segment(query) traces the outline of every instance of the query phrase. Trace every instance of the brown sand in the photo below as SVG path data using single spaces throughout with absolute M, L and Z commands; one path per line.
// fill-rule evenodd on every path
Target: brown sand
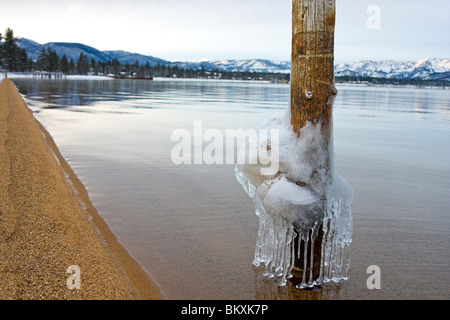
M 127 299 L 164 299 L 158 287 L 136 261 L 130 256 L 95 210 L 84 187 L 59 152 L 51 137 L 33 116 L 14 85 L 10 80 L 6 79 L 0 83 L 0 299 L 93 299 L 98 300 Z M 74 265 L 79 266 L 81 271 L 81 289 L 68 289 L 67 282 L 71 274 L 66 273 L 68 267 Z

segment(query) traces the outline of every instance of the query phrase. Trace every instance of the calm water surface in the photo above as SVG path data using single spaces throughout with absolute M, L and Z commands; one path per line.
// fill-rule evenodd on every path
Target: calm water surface
M 63 154 L 85 185 L 95 206 L 122 242 L 158 282 L 168 299 L 450 299 L 449 278 L 450 214 L 450 90 L 399 88 L 340 85 L 334 111 L 334 133 L 337 170 L 354 188 L 356 195 L 354 206 L 354 236 L 351 248 L 352 264 L 350 279 L 341 284 L 311 291 L 298 291 L 291 284 L 279 289 L 274 282 L 263 278 L 260 271 L 251 266 L 258 227 L 252 202 L 235 179 L 233 165 L 173 165 L 170 156 L 175 143 L 171 141 L 171 133 L 180 127 L 193 131 L 194 121 L 202 121 L 204 131 L 208 128 L 227 129 L 250 128 L 272 114 L 284 111 L 290 98 L 288 85 L 247 82 L 162 80 L 148 81 L 88 80 L 24 80 L 14 81 L 39 120 L 49 131 Z M 367 290 L 367 270 L 372 264 L 381 267 L 381 290 Z

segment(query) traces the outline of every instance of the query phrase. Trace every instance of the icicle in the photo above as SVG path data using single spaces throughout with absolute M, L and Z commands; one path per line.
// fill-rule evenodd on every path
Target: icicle
M 299 259 L 303 258 L 303 271 L 299 288 L 309 288 L 322 285 L 330 281 L 337 282 L 344 279 L 348 279 L 350 262 L 349 247 L 352 240 L 353 224 L 352 204 L 354 195 L 353 191 L 343 178 L 334 173 L 334 159 L 331 164 L 331 178 L 324 177 L 311 167 L 311 162 L 323 162 L 328 160 L 321 156 L 320 150 L 332 149 L 332 144 L 326 146 L 320 137 L 321 123 L 311 124 L 302 129 L 300 138 L 293 132 L 291 125 L 285 123 L 285 114 L 268 120 L 260 127 L 280 130 L 279 161 L 279 172 L 272 176 L 264 176 L 256 174 L 261 164 L 237 164 L 235 170 L 237 179 L 254 202 L 256 214 L 259 218 L 259 228 L 253 265 L 259 267 L 264 264 L 263 276 L 270 279 L 277 278 L 279 286 L 285 286 L 287 281 L 292 275 L 296 254 Z M 316 258 L 314 250 L 319 231 L 323 232 L 320 256 Z M 259 142 L 255 145 L 249 145 L 254 142 L 247 141 L 241 152 L 252 149 L 258 149 L 268 144 Z M 320 259 L 320 266 L 314 266 L 314 261 Z M 315 157 L 311 159 L 311 150 L 315 151 Z M 295 240 L 298 244 L 298 251 L 295 253 Z M 314 279 L 315 272 L 320 275 Z M 300 244 L 303 240 L 303 251 Z
M 308 260 L 307 256 L 308 244 L 308 235 L 302 239 L 304 241 L 303 256 L 303 267 L 302 280 L 301 284 L 297 285 L 297 288 L 302 289 L 303 289 L 307 288 L 306 279 L 307 268 Z M 300 246 L 300 241 L 299 243 L 299 248 Z
M 315 242 L 314 229 L 313 229 L 311 233 L 311 251 L 309 260 L 310 262 L 310 272 L 308 284 L 307 286 L 310 288 L 314 286 L 313 272 L 314 266 L 314 254 Z

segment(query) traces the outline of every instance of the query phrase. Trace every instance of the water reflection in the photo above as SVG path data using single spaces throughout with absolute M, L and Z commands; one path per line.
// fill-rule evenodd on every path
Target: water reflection
M 288 86 L 254 83 L 243 84 L 238 82 L 224 81 L 209 82 L 205 81 L 163 81 L 99 80 L 92 81 L 82 80 L 41 80 L 19 79 L 15 81 L 20 90 L 31 103 L 44 104 L 46 108 L 58 108 L 73 111 L 72 107 L 91 106 L 100 103 L 114 102 L 116 108 L 160 108 L 193 109 L 211 112 L 234 112 L 242 110 L 242 105 L 255 112 L 259 109 L 285 109 L 289 95 Z M 92 112 L 92 110 L 85 108 L 85 112 Z
M 16 79 L 15 83 L 30 102 L 45 108 L 64 109 L 68 111 L 87 112 L 100 112 L 91 108 L 78 108 L 92 106 L 99 103 L 114 102 L 114 108 L 108 111 L 121 113 L 125 112 L 119 108 L 148 109 L 179 109 L 212 112 L 266 112 L 285 109 L 289 100 L 289 85 L 275 85 L 264 83 L 245 83 L 226 81 L 151 81 L 117 80 L 68 80 Z M 344 110 L 355 109 L 362 111 L 360 116 L 367 117 L 380 117 L 384 115 L 380 112 L 417 115 L 419 119 L 437 119 L 441 121 L 449 121 L 450 113 L 450 103 L 448 99 L 448 90 L 382 88 L 373 87 L 338 85 L 339 92 L 335 104 L 335 108 Z
M 448 90 L 437 89 L 397 88 L 375 87 L 359 87 L 343 85 L 337 87 L 339 88 L 339 94 L 336 100 L 336 108 L 367 110 L 379 112 L 398 113 L 425 114 L 434 114 L 450 116 L 450 103 L 448 100 Z
M 255 300 L 341 300 L 341 285 L 332 283 L 326 285 L 322 288 L 318 288 L 316 287 L 310 290 L 300 290 L 295 287 L 301 280 L 294 278 L 289 279 L 286 286 L 282 287 L 278 286 L 278 282 L 273 279 L 269 279 L 263 275 L 264 271 L 264 268 L 257 268 L 253 267 L 254 277 Z
M 46 125 L 62 152 L 87 187 L 94 203 L 121 240 L 159 282 L 169 298 L 252 299 L 356 299 L 372 297 L 365 287 L 366 269 L 369 265 L 382 263 L 385 284 L 396 290 L 385 289 L 379 294 L 386 298 L 396 298 L 395 293 L 405 293 L 404 297 L 423 298 L 424 290 L 436 297 L 449 297 L 445 279 L 449 279 L 447 263 L 441 252 L 448 252 L 449 208 L 450 111 L 448 90 L 363 87 L 340 85 L 334 115 L 336 161 L 339 170 L 359 195 L 354 209 L 355 223 L 352 251 L 352 272 L 348 281 L 340 286 L 332 285 L 310 291 L 299 291 L 291 281 L 283 288 L 263 277 L 259 270 L 252 270 L 257 223 L 252 202 L 237 183 L 233 169 L 222 167 L 174 166 L 170 161 L 171 148 L 170 135 L 177 128 L 192 129 L 194 121 L 203 120 L 205 127 L 224 129 L 250 128 L 270 115 L 285 110 L 289 100 L 289 87 L 285 85 L 215 81 L 152 81 L 22 80 L 14 79 L 15 83 L 35 112 L 42 110 L 38 119 Z

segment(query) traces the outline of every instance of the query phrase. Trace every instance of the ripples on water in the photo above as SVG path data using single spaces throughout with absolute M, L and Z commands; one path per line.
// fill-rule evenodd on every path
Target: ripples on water
M 251 267 L 258 224 L 251 202 L 235 179 L 232 166 L 176 166 L 171 163 L 171 134 L 177 127 L 192 130 L 194 121 L 202 121 L 204 128 L 232 129 L 249 128 L 271 115 L 285 110 L 289 99 L 289 87 L 285 85 L 251 82 L 166 80 L 162 81 L 14 80 L 38 118 L 50 132 L 64 155 L 86 186 L 94 203 L 113 230 L 136 258 L 152 273 L 170 299 L 310 299 L 449 298 L 448 279 L 450 220 L 450 168 L 450 94 L 448 90 L 340 85 L 334 111 L 334 130 L 337 170 L 354 188 L 356 195 L 354 209 L 354 239 L 351 247 L 352 267 L 349 280 L 337 287 L 311 292 L 298 292 L 292 284 L 282 290 L 273 282 L 261 279 L 259 272 Z M 371 291 L 366 288 L 367 266 L 378 264 L 382 272 L 382 290 Z

